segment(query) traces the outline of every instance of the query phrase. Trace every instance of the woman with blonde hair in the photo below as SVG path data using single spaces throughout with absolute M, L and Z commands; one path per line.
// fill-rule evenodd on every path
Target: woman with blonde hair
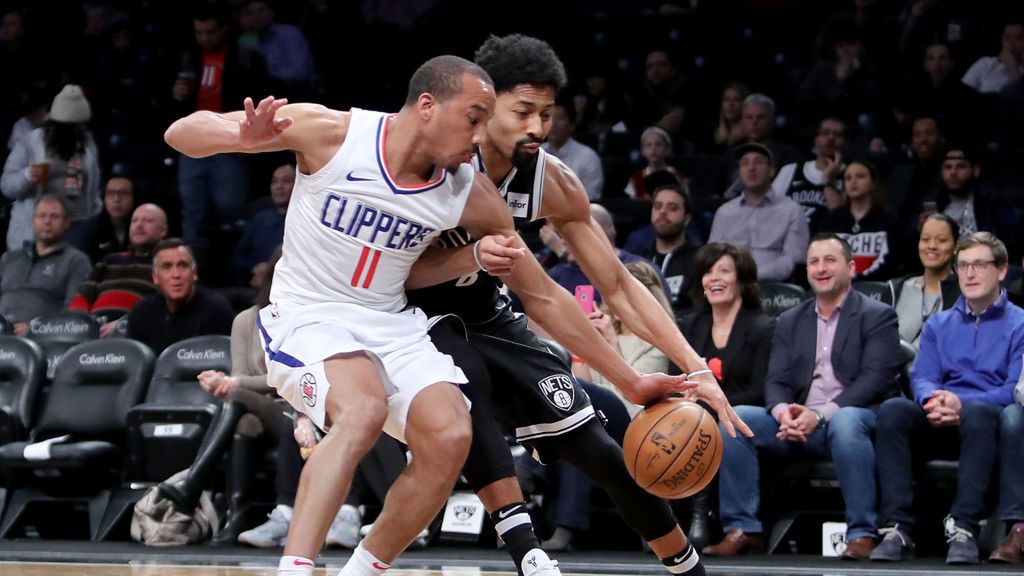
M 721 98 L 718 124 L 713 133 L 713 140 L 716 145 L 724 149 L 738 144 L 746 138 L 742 130 L 742 113 L 743 101 L 750 93 L 749 87 L 739 82 L 730 82 L 724 87 Z

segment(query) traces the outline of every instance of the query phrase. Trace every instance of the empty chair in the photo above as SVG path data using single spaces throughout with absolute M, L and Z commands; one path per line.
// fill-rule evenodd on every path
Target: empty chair
M 801 286 L 782 282 L 765 281 L 760 283 L 762 303 L 762 311 L 776 318 L 783 312 L 795 306 L 811 296 Z
M 57 367 L 50 392 L 45 401 L 39 420 L 30 433 L 30 441 L 12 442 L 0 447 L 0 466 L 11 469 L 10 501 L 0 523 L 0 538 L 9 535 L 31 502 L 39 502 L 79 504 L 84 501 L 89 503 L 90 533 L 94 537 L 112 488 L 121 476 L 125 437 L 125 422 L 128 411 L 144 397 L 153 366 L 153 354 L 144 344 L 123 339 L 89 341 L 70 348 Z
M 892 306 L 895 300 L 892 286 L 889 282 L 875 281 L 854 281 L 851 286 L 856 290 L 872 299 L 886 304 Z
M 73 345 L 99 338 L 99 325 L 92 317 L 82 311 L 62 311 L 37 317 L 29 322 L 27 337 L 36 342 L 42 347 L 47 363 L 47 377 L 52 379 L 56 368 L 64 353 Z
M 34 342 L 18 337 L 2 335 L 0 339 L 0 445 L 26 439 L 34 417 L 37 400 L 41 391 L 45 373 L 44 355 L 40 346 Z

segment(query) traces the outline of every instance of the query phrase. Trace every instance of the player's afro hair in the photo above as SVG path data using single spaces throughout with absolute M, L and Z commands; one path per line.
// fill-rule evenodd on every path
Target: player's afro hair
M 564 66 L 549 44 L 543 40 L 519 34 L 512 34 L 502 37 L 490 36 L 475 53 L 475 62 L 491 76 L 497 93 L 511 91 L 516 85 L 525 84 L 552 87 L 557 92 L 566 84 L 567 80 Z

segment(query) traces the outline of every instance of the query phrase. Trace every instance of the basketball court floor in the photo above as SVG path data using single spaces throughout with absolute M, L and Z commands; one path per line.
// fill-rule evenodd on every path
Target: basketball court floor
M 95 543 L 75 541 L 0 540 L 0 576 L 274 576 L 280 549 L 216 548 L 202 545 L 164 548 L 151 548 L 128 542 Z M 848 562 L 816 556 L 779 554 L 768 556 L 751 556 L 728 559 L 706 559 L 708 574 L 726 576 L 837 576 L 841 575 L 894 576 L 939 576 L 1022 574 L 1021 566 L 982 565 L 966 567 L 947 567 L 939 557 L 894 564 Z M 405 553 L 389 572 L 389 576 L 515 576 L 508 556 L 502 551 L 474 547 L 440 546 Z M 615 552 L 587 551 L 556 554 L 564 575 L 612 575 L 663 576 L 667 573 L 652 555 L 641 552 Z M 328 549 L 318 560 L 317 576 L 335 576 L 348 558 L 348 551 Z

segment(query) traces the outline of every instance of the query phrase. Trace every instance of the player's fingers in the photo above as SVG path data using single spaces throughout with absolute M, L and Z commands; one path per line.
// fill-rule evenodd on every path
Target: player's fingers
M 255 111 L 252 98 L 246 97 L 243 102 L 243 106 L 245 114 L 247 120 L 252 120 L 255 116 Z
M 261 100 L 257 106 L 257 114 L 264 114 L 267 112 L 274 101 L 274 96 L 268 96 Z
M 274 113 L 282 107 L 286 105 L 289 101 L 285 98 L 273 100 L 272 101 L 269 106 L 269 112 Z
M 729 421 L 731 423 L 746 437 L 753 437 L 753 432 L 749 427 L 738 415 L 733 407 L 726 401 L 725 406 Z
M 278 132 L 282 132 L 293 124 L 293 118 L 288 117 L 275 120 L 274 128 Z

